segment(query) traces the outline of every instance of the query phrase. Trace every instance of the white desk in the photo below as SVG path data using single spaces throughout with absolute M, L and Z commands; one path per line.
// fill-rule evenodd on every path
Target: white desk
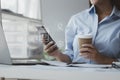
M 82 68 L 66 67 L 61 67 L 45 66 L 40 65 L 28 66 L 16 66 L 4 65 L 0 65 L 0 77 L 11 78 L 29 79 L 33 79 L 48 80 L 120 80 L 120 71 L 119 71 L 115 69 L 108 69 L 92 68 Z

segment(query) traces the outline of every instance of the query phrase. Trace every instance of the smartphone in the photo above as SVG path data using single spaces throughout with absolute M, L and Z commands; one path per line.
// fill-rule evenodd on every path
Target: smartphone
M 55 44 L 55 42 L 47 31 L 44 26 L 37 26 L 37 28 L 39 31 L 42 37 L 44 37 L 45 41 L 44 45 L 45 44 L 46 46 L 49 42 L 53 41 Z

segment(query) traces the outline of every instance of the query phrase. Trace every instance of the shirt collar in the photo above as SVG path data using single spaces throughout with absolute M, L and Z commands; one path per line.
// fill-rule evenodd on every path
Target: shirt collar
M 110 16 L 115 15 L 120 17 L 120 10 L 115 7 L 117 6 L 114 6 L 112 12 Z
M 120 17 L 120 10 L 117 9 L 116 6 L 114 6 L 111 14 L 110 15 L 110 16 L 115 15 Z M 91 14 L 92 13 L 96 13 L 95 6 L 93 5 L 89 8 L 88 12 Z
M 95 6 L 93 4 L 88 11 L 90 13 L 96 13 Z

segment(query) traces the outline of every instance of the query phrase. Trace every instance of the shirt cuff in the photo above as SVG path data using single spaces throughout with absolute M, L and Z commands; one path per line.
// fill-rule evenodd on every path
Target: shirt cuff
M 62 54 L 64 54 L 70 57 L 71 60 L 73 60 L 73 51 L 69 51 L 65 50 L 66 51 Z

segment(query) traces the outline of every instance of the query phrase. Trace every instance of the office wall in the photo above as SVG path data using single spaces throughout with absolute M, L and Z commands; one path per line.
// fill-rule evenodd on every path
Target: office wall
M 87 8 L 88 8 L 89 4 L 88 6 L 88 1 L 90 0 L 42 0 L 42 17 L 43 23 L 47 29 L 50 33 L 50 34 L 57 43 L 57 44 L 59 47 L 64 49 L 64 34 L 65 28 L 71 16 Z

